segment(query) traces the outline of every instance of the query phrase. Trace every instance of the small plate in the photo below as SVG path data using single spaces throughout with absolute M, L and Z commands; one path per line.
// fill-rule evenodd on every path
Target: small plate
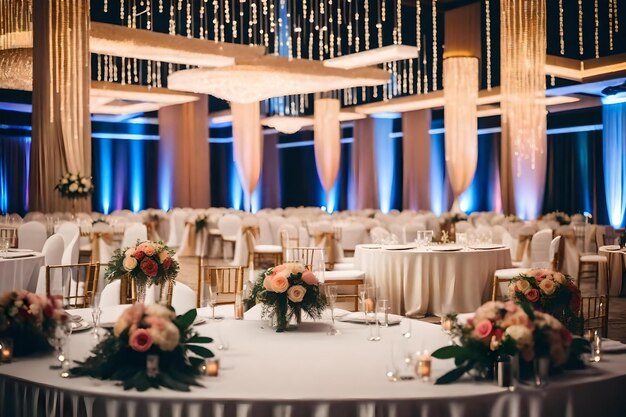
M 504 246 L 500 244 L 495 244 L 486 243 L 482 244 L 474 244 L 469 246 L 470 249 L 479 250 L 492 250 L 504 248 Z
M 93 324 L 90 322 L 84 320 L 80 320 L 82 321 L 71 322 L 72 332 L 73 333 L 84 331 L 92 328 Z
M 362 245 L 361 247 L 365 249 L 379 249 L 382 247 L 379 245 Z
M 415 249 L 416 246 L 413 244 L 392 244 L 388 245 L 383 245 L 382 248 L 386 250 L 398 251 L 399 250 L 408 250 Z
M 197 316 L 192 323 L 192 326 L 195 326 L 206 323 L 207 319 L 207 318 L 199 316 Z
M 441 245 L 437 246 L 431 246 L 431 250 L 437 252 L 449 252 L 460 251 L 464 248 L 463 247 L 458 245 Z

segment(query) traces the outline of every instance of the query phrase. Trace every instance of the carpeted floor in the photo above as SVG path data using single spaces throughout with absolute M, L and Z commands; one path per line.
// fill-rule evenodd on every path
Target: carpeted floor
M 621 341 L 626 343 L 626 297 L 612 297 L 609 303 L 609 338 Z M 194 257 L 185 257 L 179 259 L 180 263 L 180 273 L 178 279 L 195 290 L 197 287 L 198 259 Z M 217 266 L 222 266 L 229 264 L 221 259 L 211 259 L 210 264 Z M 594 288 L 591 283 L 584 283 L 582 287 L 583 296 Z M 352 302 L 346 302 L 345 305 L 340 304 L 338 307 L 350 310 L 354 308 Z M 432 322 L 438 322 L 439 318 L 433 316 L 427 317 L 421 320 Z

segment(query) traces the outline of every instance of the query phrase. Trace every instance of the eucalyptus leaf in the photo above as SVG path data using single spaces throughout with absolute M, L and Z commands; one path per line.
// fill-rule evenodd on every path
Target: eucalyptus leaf
M 463 366 L 462 367 L 458 367 L 450 371 L 442 376 L 436 380 L 435 385 L 440 385 L 447 384 L 453 382 L 457 380 L 466 372 L 468 368 Z
M 204 347 L 196 345 L 186 345 L 186 348 L 197 355 L 204 358 L 210 358 L 214 356 L 214 354 L 208 349 Z
M 186 329 L 186 328 L 190 327 L 194 320 L 196 319 L 197 315 L 197 311 L 195 308 L 188 311 L 182 315 L 177 317 L 177 322 L 180 328 Z
M 469 353 L 466 348 L 461 346 L 455 345 L 449 345 L 438 349 L 432 353 L 432 357 L 439 359 L 449 359 L 454 358 L 461 355 L 467 355 L 469 358 Z
M 188 339 L 187 342 L 188 343 L 212 343 L 213 341 L 213 339 L 209 337 L 194 335 L 194 336 Z

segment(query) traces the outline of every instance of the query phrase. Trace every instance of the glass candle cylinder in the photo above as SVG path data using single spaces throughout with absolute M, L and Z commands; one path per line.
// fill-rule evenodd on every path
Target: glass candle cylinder
M 0 362 L 6 363 L 10 363 L 12 361 L 13 355 L 13 340 L 11 339 L 0 339 Z
M 418 378 L 422 379 L 422 381 L 429 381 L 431 374 L 431 367 L 432 361 L 430 353 L 426 350 L 420 354 L 419 359 L 417 366 L 417 374 Z
M 206 360 L 204 366 L 205 366 L 204 371 L 204 375 L 214 377 L 218 376 L 219 372 L 219 359 L 212 358 Z
M 235 296 L 235 303 L 234 307 L 235 311 L 235 319 L 238 320 L 243 320 L 244 316 L 244 307 L 243 298 L 241 293 L 237 293 Z

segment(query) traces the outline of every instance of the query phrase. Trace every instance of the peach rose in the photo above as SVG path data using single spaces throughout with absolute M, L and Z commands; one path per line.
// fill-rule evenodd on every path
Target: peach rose
M 566 281 L 565 275 L 559 272 L 557 272 L 553 274 L 554 281 L 558 283 L 559 284 L 564 284 Z
M 130 257 L 134 254 L 135 250 L 134 248 L 128 248 L 127 250 L 126 248 L 125 255 L 126 257 Z
M 153 304 L 145 306 L 145 314 L 149 316 L 153 316 L 160 317 L 165 319 L 174 320 L 176 317 L 176 313 L 169 308 L 163 305 L 159 304 Z
M 153 343 L 153 339 L 149 332 L 145 329 L 138 329 L 133 332 L 129 338 L 129 346 L 134 350 L 138 352 L 145 352 L 150 349 Z
M 287 295 L 290 301 L 295 302 L 293 303 L 298 303 L 302 301 L 306 292 L 306 289 L 302 286 L 298 285 L 294 285 L 287 291 Z
M 542 291 L 547 295 L 551 295 L 556 291 L 557 285 L 555 282 L 549 279 L 543 279 L 539 285 Z
M 123 261 L 123 266 L 125 270 L 130 272 L 136 268 L 138 263 L 137 259 L 133 257 L 125 257 Z
M 140 303 L 137 303 L 132 306 L 126 309 L 118 319 L 114 327 L 114 335 L 119 336 L 123 331 L 132 326 L 136 326 L 139 321 L 142 317 L 144 313 L 144 305 Z
M 523 279 L 520 279 L 522 280 L 517 281 L 516 286 L 518 291 L 525 293 L 530 289 L 530 284 L 527 280 Z
M 479 339 L 483 339 L 489 336 L 493 330 L 493 326 L 490 320 L 484 320 L 478 323 L 477 323 L 475 327 L 474 332 L 475 337 Z
M 282 275 L 274 275 L 270 277 L 270 282 L 269 284 L 272 292 L 281 293 L 286 292 L 289 287 L 289 283 L 288 278 Z
M 149 326 L 148 331 L 152 338 L 154 343 L 164 351 L 172 351 L 178 346 L 180 339 L 180 333 L 177 327 L 169 320 L 154 316 L 147 316 L 144 322 Z
M 319 282 L 317 278 L 311 271 L 307 270 L 305 270 L 302 274 L 302 279 L 306 284 L 311 285 L 318 285 Z
M 169 251 L 163 250 L 159 253 L 159 259 L 161 263 L 162 263 L 170 256 L 168 252 Z

